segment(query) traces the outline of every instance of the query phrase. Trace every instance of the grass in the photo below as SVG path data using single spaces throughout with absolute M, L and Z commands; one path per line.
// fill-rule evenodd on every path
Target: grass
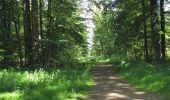
M 92 82 L 92 80 L 89 73 L 90 71 L 90 67 L 83 67 L 71 68 L 67 67 L 67 68 L 54 69 L 50 71 L 49 70 L 41 69 L 37 69 L 33 71 L 20 71 L 12 69 L 1 70 L 0 73 L 0 100 L 76 100 L 79 98 L 83 98 L 84 95 L 86 95 Z
M 125 57 L 116 55 L 118 56 L 113 56 L 110 60 L 110 62 L 112 62 L 115 71 L 118 75 L 126 80 L 133 85 L 139 88 L 141 88 L 149 92 L 152 92 L 160 94 L 166 100 L 170 100 L 170 64 L 162 64 L 164 65 L 152 64 L 143 62 L 135 61 L 129 61 L 125 59 Z

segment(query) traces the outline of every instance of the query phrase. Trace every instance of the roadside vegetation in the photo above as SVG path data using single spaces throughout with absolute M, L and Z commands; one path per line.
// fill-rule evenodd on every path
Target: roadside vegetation
M 0 99 L 3 100 L 52 100 L 75 100 L 79 98 L 83 98 L 87 93 L 92 83 L 92 80 L 90 74 L 89 75 L 90 70 L 90 66 L 78 66 L 74 68 L 66 67 L 62 68 L 58 68 L 50 70 L 46 69 L 42 69 L 42 68 L 30 71 L 17 70 L 13 69 L 5 69 L 0 71 Z

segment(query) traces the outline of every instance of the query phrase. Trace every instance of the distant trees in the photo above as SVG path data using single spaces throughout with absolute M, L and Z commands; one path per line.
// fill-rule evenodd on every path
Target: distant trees
M 99 44 L 102 40 L 103 42 L 102 37 L 107 39 L 108 41 L 105 40 L 106 43 L 112 42 L 114 44 L 112 44 L 114 48 L 110 53 L 117 52 L 122 53 L 127 55 L 129 59 L 137 60 L 140 59 L 144 59 L 148 62 L 153 61 L 151 62 L 160 63 L 165 63 L 166 61 L 166 44 L 165 46 L 166 41 L 165 32 L 166 32 L 165 25 L 166 25 L 165 20 L 165 12 L 164 5 L 165 1 L 164 0 L 160 0 L 160 2 L 157 1 L 159 0 L 135 0 L 137 1 L 131 0 L 126 1 L 124 0 L 118 0 L 111 2 L 108 4 L 105 3 L 106 7 L 109 7 L 106 9 L 104 9 L 103 20 L 112 20 L 112 22 L 104 22 L 108 23 L 104 26 L 108 25 L 107 29 L 103 27 L 97 27 L 96 30 L 97 37 L 98 37 L 102 38 L 100 40 L 99 38 L 94 41 Z M 104 23 L 100 20 L 96 20 L 96 25 L 99 25 Z M 103 36 L 103 32 L 98 30 L 106 30 L 105 32 L 111 35 L 107 35 Z M 104 17 L 109 15 L 112 14 L 112 16 L 108 17 Z M 100 43 L 100 47 L 104 46 Z M 107 49 L 110 50 L 109 46 Z M 98 19 L 98 17 L 95 18 Z M 111 31 L 108 30 L 113 30 Z M 100 48 L 95 48 L 98 49 Z
M 10 65 L 14 62 L 11 61 L 13 60 L 12 56 L 14 52 L 14 51 L 13 47 L 11 43 L 13 42 L 12 39 L 12 25 L 11 21 L 13 20 L 12 17 L 13 3 L 12 5 L 13 1 L 13 0 L 10 1 L 6 0 L 2 0 L 0 3 L 1 10 L 0 11 L 1 16 L 0 19 L 0 23 L 1 27 L 0 25 L 1 29 L 0 27 L 1 43 L 1 58 L 4 63 L 2 63 L 6 65 Z
M 42 0 L 2 0 L 0 3 L 0 33 L 0 61 L 3 66 L 18 66 L 22 67 L 23 66 L 28 67 L 29 65 L 31 69 L 32 66 L 61 65 L 65 62 L 70 62 L 68 61 L 76 60 L 77 56 L 81 55 L 80 49 L 75 48 L 84 48 L 85 38 L 85 28 L 83 23 L 78 12 L 78 4 L 74 0 L 70 2 L 69 0 L 50 0 L 46 1 Z

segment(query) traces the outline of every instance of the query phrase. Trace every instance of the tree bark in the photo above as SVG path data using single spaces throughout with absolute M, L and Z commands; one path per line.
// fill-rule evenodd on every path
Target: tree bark
M 151 10 L 151 26 L 152 34 L 153 44 L 154 58 L 153 59 L 155 63 L 160 63 L 161 61 L 161 56 L 160 45 L 159 40 L 160 42 L 160 37 L 158 29 L 158 15 L 157 10 L 158 12 L 158 7 L 157 0 L 150 0 Z
M 42 5 L 43 5 L 43 0 L 39 0 L 39 13 L 40 13 L 40 18 L 39 18 L 39 27 L 40 27 L 39 29 L 40 29 L 40 34 L 39 34 L 39 37 L 40 37 L 40 42 L 39 45 L 40 45 L 40 52 L 39 53 L 41 53 L 39 54 L 40 55 L 40 63 L 44 65 L 43 63 L 45 62 L 45 59 L 44 59 L 45 56 L 44 56 L 44 52 L 46 51 L 44 50 L 44 45 L 42 40 L 43 40 L 43 19 L 42 18 L 43 18 L 43 15 L 42 15 L 42 8 L 43 6 Z M 43 57 L 44 56 L 44 57 Z
M 52 18 L 51 11 L 52 0 L 48 0 L 48 22 L 47 35 L 48 40 L 50 39 L 51 35 L 52 22 Z M 51 49 L 51 43 L 52 42 L 48 41 L 48 44 L 46 48 L 47 50 L 46 49 L 47 54 L 46 52 L 46 58 L 47 64 L 49 64 L 51 57 L 51 52 L 52 54 Z
M 148 63 L 149 59 L 148 52 L 148 47 L 147 34 L 147 30 L 146 19 L 145 6 L 145 0 L 141 0 L 142 7 L 143 19 L 143 24 L 144 38 L 144 49 L 145 59 Z
M 161 48 L 162 62 L 165 63 L 166 61 L 166 44 L 165 31 L 165 18 L 164 5 L 164 0 L 160 0 L 160 7 L 161 21 L 161 32 L 162 30 L 161 39 Z
M 30 1 L 28 0 L 24 0 L 24 4 L 23 2 L 24 6 L 24 29 L 25 43 L 25 66 L 31 66 L 33 62 L 33 56 L 32 51 L 33 53 L 32 47 L 33 43 L 32 39 L 33 40 L 31 31 L 31 27 L 30 12 Z
M 15 30 L 18 44 L 17 43 L 18 48 L 18 52 L 19 62 L 20 67 L 24 66 L 23 65 L 23 61 L 22 59 L 23 57 L 22 52 L 22 48 L 21 39 L 19 33 L 19 27 L 17 22 L 18 22 L 20 21 L 16 21 L 15 17 L 13 17 L 14 21 Z
M 40 50 L 39 43 L 39 36 L 38 21 L 38 0 L 32 0 L 32 11 L 31 9 L 32 15 L 32 27 L 33 41 L 33 51 L 34 57 L 33 55 L 34 64 L 39 64 L 39 58 L 40 60 L 39 50 L 40 52 L 39 48 Z

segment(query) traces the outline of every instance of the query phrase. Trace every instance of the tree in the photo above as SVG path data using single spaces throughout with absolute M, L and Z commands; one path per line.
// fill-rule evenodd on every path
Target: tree
M 33 51 L 32 52 L 33 56 L 33 60 L 34 62 L 32 63 L 36 64 L 40 63 L 40 52 L 39 48 L 40 50 L 39 38 L 40 34 L 39 36 L 39 29 L 38 20 L 39 16 L 38 11 L 38 0 L 32 0 L 31 7 L 32 7 L 31 11 L 31 15 L 32 15 L 31 19 L 32 23 L 31 21 L 32 25 L 32 31 L 33 45 L 33 49 L 32 47 Z
M 0 62 L 9 66 L 13 65 L 14 66 L 21 66 L 19 67 L 25 66 L 25 68 L 34 68 L 31 66 L 41 66 L 54 65 L 54 66 L 63 64 L 68 61 L 75 61 L 76 57 L 81 54 L 82 50 L 86 49 L 84 45 L 85 45 L 85 27 L 78 11 L 79 7 L 76 0 L 68 1 L 70 0 L 48 0 L 48 4 L 43 0 L 23 0 L 23 2 L 20 0 L 3 0 L 0 4 L 0 33 Z
M 23 59 L 23 53 L 22 42 L 22 38 L 20 34 L 21 34 L 21 17 L 22 15 L 21 10 L 21 6 L 18 4 L 20 3 L 14 0 L 13 1 L 12 3 L 16 5 L 13 6 L 13 9 L 15 9 L 12 14 L 12 19 L 14 23 L 14 27 L 16 36 L 17 48 L 18 58 L 18 62 L 20 67 L 23 67 L 24 64 Z
M 161 54 L 160 45 L 159 40 L 160 42 L 160 37 L 158 29 L 158 14 L 157 10 L 158 12 L 158 7 L 157 0 L 152 0 L 150 1 L 151 9 L 151 26 L 153 43 L 154 58 L 153 60 L 155 61 L 153 62 L 160 63 L 161 59 Z
M 166 44 L 165 31 L 165 18 L 164 5 L 164 0 L 160 0 L 160 9 L 161 23 L 161 48 L 162 62 L 165 63 L 166 61 Z
M 104 1 L 105 5 L 103 8 L 105 8 L 103 12 L 104 12 L 104 15 L 102 15 L 103 20 L 108 20 L 108 17 L 105 16 L 111 14 L 113 15 L 109 18 L 112 19 L 113 23 L 114 24 L 110 25 L 110 20 L 109 22 L 105 21 L 104 22 L 100 21 L 99 22 L 101 22 L 99 25 L 102 23 L 106 27 L 97 27 L 95 33 L 96 43 L 98 43 L 99 47 L 104 47 L 104 45 L 102 44 L 108 43 L 105 39 L 104 43 L 102 42 L 103 40 L 99 38 L 102 37 L 106 39 L 110 42 L 114 42 L 114 48 L 117 48 L 112 51 L 112 52 L 116 52 L 117 51 L 120 53 L 127 55 L 128 58 L 133 60 L 144 59 L 150 62 L 150 59 L 151 60 L 156 63 L 161 63 L 161 57 L 164 63 L 166 59 L 165 56 L 166 45 L 165 47 L 166 40 L 165 42 L 165 21 L 164 4 L 164 0 L 160 0 L 161 7 L 160 5 L 161 15 L 161 24 L 159 22 L 158 16 L 159 18 L 158 11 L 158 0 L 136 0 L 138 1 L 131 0 L 127 1 L 123 0 L 118 0 L 114 1 L 109 2 L 111 3 L 105 2 Z M 111 37 L 106 35 L 103 36 L 104 33 L 111 34 L 115 34 Z M 115 30 L 111 32 L 103 32 L 103 30 Z M 161 25 L 161 31 L 161 36 L 159 30 L 159 25 Z M 99 20 L 96 20 L 96 26 L 98 26 L 98 22 L 97 21 Z M 100 49 L 102 50 L 106 50 L 107 52 L 107 48 L 104 49 Z M 160 41 L 161 39 L 161 43 L 160 45 Z M 95 18 L 98 19 L 99 17 Z
M 146 18 L 145 5 L 145 0 L 141 0 L 142 9 L 143 17 L 143 24 L 144 38 L 144 48 L 145 60 L 148 61 L 149 60 L 148 47 L 148 43 L 147 39 L 148 39 L 147 35 L 147 31 Z
M 24 31 L 25 45 L 25 66 L 29 66 L 32 65 L 33 61 L 33 52 L 32 54 L 33 50 L 33 35 L 31 31 L 31 22 L 30 15 L 31 17 L 30 10 L 30 0 L 24 0 L 23 4 L 24 8 L 24 13 L 23 11 L 24 16 L 23 14 L 24 18 Z
M 40 26 L 39 30 L 40 29 L 39 33 L 40 31 L 39 35 L 40 41 L 39 39 L 40 43 L 39 42 L 40 49 L 39 47 L 40 51 L 39 49 L 40 55 L 39 53 L 40 57 L 40 62 L 42 65 L 44 61 L 45 62 L 43 55 L 44 51 L 44 43 L 42 41 L 44 37 L 43 36 L 43 2 L 44 4 L 43 0 L 39 0 L 39 12 L 40 16 L 39 21 L 39 28 Z

